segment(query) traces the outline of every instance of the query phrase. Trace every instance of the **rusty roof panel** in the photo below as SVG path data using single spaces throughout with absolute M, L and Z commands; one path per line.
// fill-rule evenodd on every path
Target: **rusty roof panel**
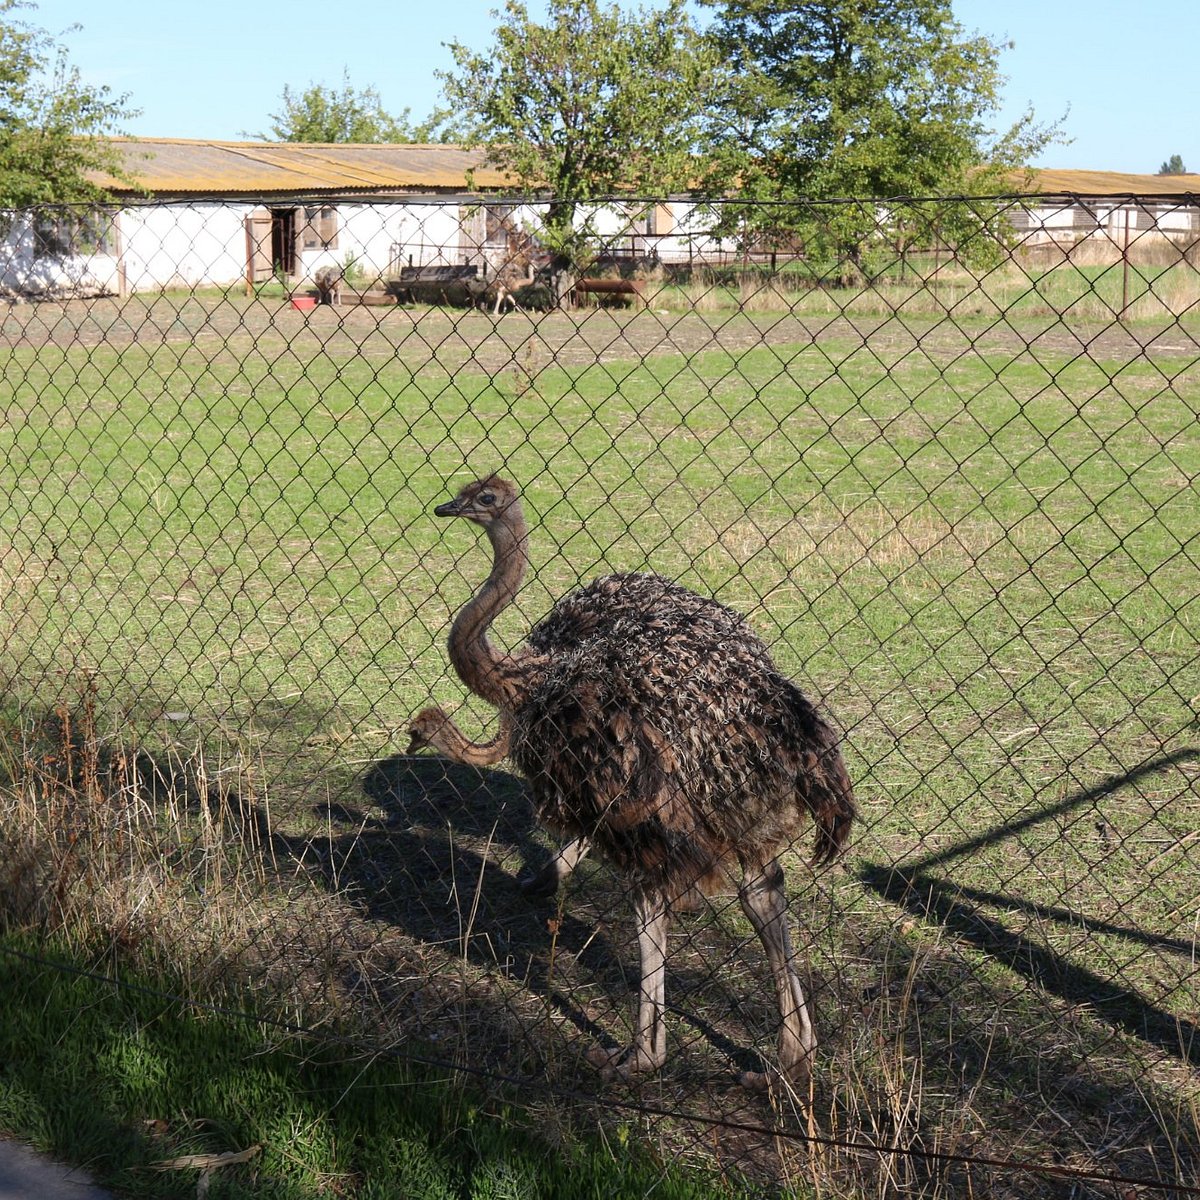
M 483 152 L 446 144 L 338 144 L 212 141 L 164 138 L 114 139 L 128 169 L 151 193 L 170 196 L 193 195 L 431 192 L 488 190 L 513 186 L 510 177 L 496 168 L 483 165 Z M 1168 176 L 1092 171 L 1046 169 L 1030 171 L 1025 190 L 1031 193 L 1103 196 L 1137 195 L 1160 196 L 1200 196 L 1200 174 Z M 110 177 L 96 175 L 96 181 L 120 194 L 130 189 Z
M 449 145 L 390 144 L 384 145 L 238 142 L 144 138 L 113 140 L 131 175 L 153 194 L 295 193 L 475 190 L 508 186 L 508 177 L 496 168 L 483 165 L 483 153 Z M 130 190 L 110 177 L 96 175 L 96 181 L 118 193 Z
M 1031 183 L 1027 191 L 1053 195 L 1072 194 L 1091 196 L 1113 196 L 1136 195 L 1159 196 L 1200 196 L 1200 173 L 1168 176 L 1099 171 L 1043 169 L 1030 171 Z

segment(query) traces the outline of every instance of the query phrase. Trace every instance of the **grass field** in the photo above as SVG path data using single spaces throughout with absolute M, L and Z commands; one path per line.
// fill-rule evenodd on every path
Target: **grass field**
M 430 310 L 290 313 L 269 300 L 195 294 L 9 313 L 1 345 L 9 394 L 0 480 L 9 827 L 23 830 L 13 890 L 29 923 L 65 913 L 84 948 L 114 942 L 142 969 L 168 970 L 205 995 L 247 986 L 293 1019 L 514 1077 L 533 1076 L 605 1100 L 579 1056 L 598 1037 L 625 1038 L 637 962 L 618 880 L 586 863 L 557 911 L 529 908 L 511 878 L 544 851 L 518 782 L 503 770 L 476 773 L 402 756 L 405 720 L 432 697 L 454 708 L 464 696 L 444 657 L 449 619 L 487 573 L 487 554 L 470 528 L 441 525 L 429 510 L 471 475 L 498 468 L 522 484 L 534 525 L 532 577 L 498 635 L 512 645 L 563 591 L 605 569 L 654 569 L 741 609 L 842 728 L 865 819 L 844 868 L 814 879 L 795 854 L 789 877 L 824 1047 L 811 1119 L 738 1093 L 730 1070 L 773 1044 L 763 966 L 731 897 L 678 924 L 668 982 L 673 1059 L 635 1098 L 684 1115 L 647 1122 L 646 1138 L 665 1152 L 806 1187 L 831 1181 L 862 1194 L 1067 1194 L 1071 1183 L 856 1149 L 815 1150 L 702 1121 L 791 1124 L 838 1139 L 1197 1182 L 1200 796 L 1200 354 L 1188 323 L 1159 310 L 1124 328 L 1081 306 L 1066 320 L 1028 302 L 1004 309 L 981 291 L 976 303 L 834 304 L 817 292 L 780 304 L 505 318 Z M 464 723 L 482 729 L 488 714 L 467 703 Z

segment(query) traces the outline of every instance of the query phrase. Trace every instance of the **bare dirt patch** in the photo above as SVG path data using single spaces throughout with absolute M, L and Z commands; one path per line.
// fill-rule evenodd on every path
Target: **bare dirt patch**
M 472 369 L 489 374 L 554 365 L 571 367 L 672 355 L 691 356 L 712 350 L 735 354 L 755 347 L 830 343 L 869 346 L 886 363 L 898 362 L 916 349 L 935 360 L 950 363 L 963 354 L 1008 355 L 1027 352 L 1132 361 L 1148 354 L 1193 356 L 1200 352 L 1200 340 L 1180 323 L 1121 326 L 1112 321 L 1076 322 L 1057 317 L 909 316 L 884 313 L 806 314 L 801 302 L 792 312 L 583 309 L 537 314 L 513 313 L 497 319 L 486 313 L 437 307 L 342 308 L 320 307 L 305 314 L 292 309 L 284 299 L 202 292 L 10 304 L 0 315 L 0 337 L 8 347 L 156 347 L 165 344 L 210 344 L 215 357 L 226 353 L 241 360 L 249 348 L 269 359 L 289 350 L 300 357 L 317 350 L 335 359 L 355 357 L 381 362 L 402 361 L 414 371 L 431 362 L 448 371 Z

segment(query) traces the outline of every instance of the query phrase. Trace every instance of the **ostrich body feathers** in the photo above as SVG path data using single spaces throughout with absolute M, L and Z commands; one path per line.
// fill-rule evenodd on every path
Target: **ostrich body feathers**
M 800 691 L 777 671 L 766 648 L 739 613 L 657 575 L 624 574 L 602 577 L 559 601 L 528 638 L 530 689 L 514 712 L 511 756 L 530 784 L 540 820 L 568 836 L 585 836 L 639 888 L 677 896 L 696 886 L 709 891 L 745 864 L 769 860 L 780 845 L 793 840 L 809 816 L 818 827 L 817 859 L 824 862 L 841 848 L 853 811 L 850 788 L 832 731 Z

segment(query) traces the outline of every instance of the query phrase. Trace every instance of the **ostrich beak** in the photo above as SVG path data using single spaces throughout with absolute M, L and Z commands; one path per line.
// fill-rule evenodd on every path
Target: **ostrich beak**
M 456 516 L 460 514 L 460 502 L 458 498 L 452 500 L 439 505 L 433 510 L 435 515 L 444 517 L 451 516 Z

